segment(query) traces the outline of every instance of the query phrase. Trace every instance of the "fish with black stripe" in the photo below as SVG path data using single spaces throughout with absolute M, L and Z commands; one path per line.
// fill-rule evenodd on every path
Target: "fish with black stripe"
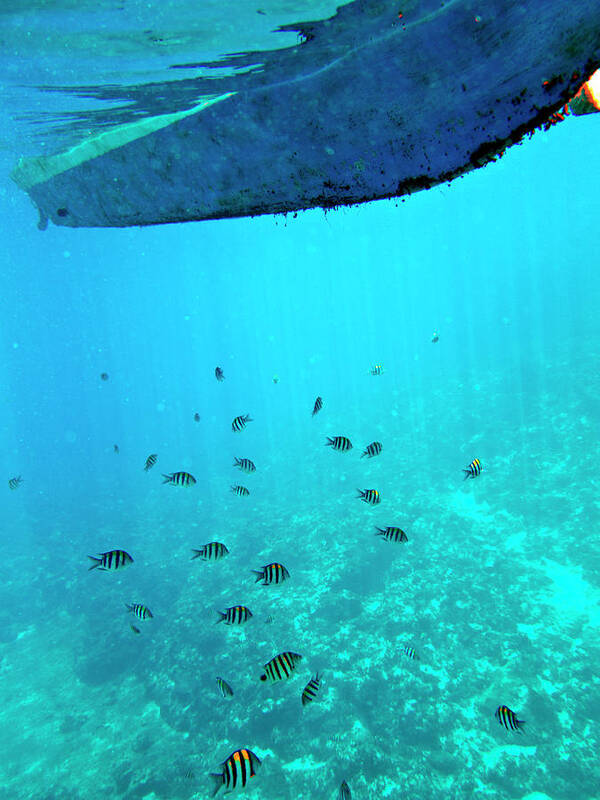
M 521 728 L 525 725 L 525 721 L 518 719 L 516 714 L 510 708 L 505 705 L 500 705 L 496 710 L 495 717 L 501 725 L 505 727 L 508 730 L 512 730 L 521 733 Z
M 225 378 L 223 370 L 218 366 L 215 369 L 215 375 L 216 379 L 218 382 L 222 382 Z
M 153 618 L 153 615 L 149 608 L 142 604 L 136 603 L 131 604 L 125 604 L 128 611 L 133 613 L 140 619 Z
M 213 773 L 209 775 L 214 780 L 214 786 L 211 797 L 214 797 L 221 788 L 225 785 L 227 794 L 237 788 L 245 788 L 250 780 L 256 776 L 257 770 L 261 764 L 260 759 L 251 751 L 245 748 L 242 748 L 233 752 L 222 764 L 222 770 L 219 774 Z
M 241 605 L 237 605 L 232 607 L 227 608 L 225 612 L 217 612 L 220 617 L 217 621 L 217 624 L 224 621 L 228 625 L 240 625 L 246 623 L 253 615 L 248 607 Z
M 313 408 L 312 414 L 313 418 L 320 410 L 322 410 L 323 405 L 323 401 L 322 397 L 318 396 L 315 401 Z
M 178 471 L 170 474 L 163 474 L 163 484 L 167 483 L 174 486 L 183 486 L 188 487 L 194 485 L 196 481 L 195 477 L 186 471 Z
M 156 464 L 157 460 L 157 454 L 150 454 L 147 458 L 145 464 L 144 471 L 148 471 Z
M 10 490 L 14 490 L 18 488 L 18 487 L 22 482 L 22 478 L 21 476 L 17 476 L 12 478 L 8 480 L 8 485 Z
M 382 364 L 377 364 L 370 368 L 370 374 L 374 376 L 378 376 L 384 374 L 384 369 Z
M 243 497 L 249 496 L 250 493 L 247 487 L 240 485 L 231 486 L 231 492 L 239 496 L 245 496 Z
M 404 542 L 408 541 L 408 537 L 402 529 L 394 526 L 389 526 L 385 528 L 376 527 L 377 535 L 382 537 L 390 542 Z
M 420 660 L 420 658 L 416 651 L 412 647 L 405 645 L 401 646 L 401 650 L 406 656 L 412 660 Z
M 230 685 L 221 677 L 217 677 L 216 680 L 219 689 L 223 697 L 225 698 L 233 696 L 233 691 Z
M 379 491 L 375 489 L 368 489 L 364 490 L 358 489 L 357 488 L 358 494 L 356 499 L 360 499 L 368 504 L 372 505 L 376 505 L 380 503 L 381 499 Z
M 463 480 L 476 477 L 480 475 L 482 471 L 482 466 L 480 460 L 476 458 L 465 468 L 463 468 L 464 476 Z
M 124 568 L 133 562 L 132 557 L 124 550 L 117 549 L 101 553 L 98 557 L 88 556 L 95 563 L 90 566 L 89 570 L 97 568 L 102 571 L 112 571 Z
M 302 705 L 304 706 L 313 701 L 318 693 L 322 676 L 317 672 L 315 676 L 308 682 L 303 691 L 301 697 Z
M 375 441 L 370 444 L 366 447 L 364 451 L 361 455 L 361 458 L 368 455 L 368 459 L 378 455 L 382 452 L 382 443 Z
M 285 679 L 289 679 L 296 667 L 303 657 L 299 654 L 288 651 L 284 651 L 274 657 L 264 665 L 264 673 L 259 677 L 262 682 L 268 681 L 274 683 Z
M 253 421 L 251 417 L 247 414 L 245 415 L 240 415 L 235 417 L 232 423 L 232 431 L 237 432 L 244 430 L 247 424 L 248 423 Z
M 251 571 L 257 576 L 255 583 L 263 580 L 263 585 L 278 584 L 283 582 L 290 577 L 289 571 L 280 562 L 273 562 L 262 567 L 261 571 L 255 570 Z
M 327 437 L 328 441 L 327 441 L 325 446 L 331 446 L 333 450 L 341 452 L 346 452 L 354 448 L 351 442 L 348 437 L 342 436 L 335 436 L 333 437 Z
M 254 463 L 250 459 L 246 458 L 240 458 L 234 457 L 234 462 L 233 466 L 239 468 L 243 472 L 248 474 L 252 473 L 256 471 L 256 467 Z
M 222 542 L 212 541 L 198 549 L 191 549 L 196 554 L 193 555 L 191 561 L 199 557 L 207 561 L 216 561 L 223 558 L 229 554 L 228 548 Z
M 338 800 L 351 800 L 352 794 L 349 786 L 345 779 L 343 780 L 340 786 L 338 796 Z

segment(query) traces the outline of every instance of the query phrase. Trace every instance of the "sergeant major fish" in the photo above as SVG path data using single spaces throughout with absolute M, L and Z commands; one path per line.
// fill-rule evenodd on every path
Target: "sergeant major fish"
M 236 486 L 231 486 L 231 491 L 235 494 L 239 496 L 247 496 L 250 494 L 249 490 L 245 487 L 241 485 L 234 485 Z
M 404 542 L 408 541 L 408 538 L 404 531 L 397 527 L 389 526 L 385 528 L 376 527 L 376 535 L 381 536 L 388 541 L 399 542 Z
M 351 442 L 347 437 L 343 436 L 335 436 L 333 437 L 327 437 L 328 441 L 327 441 L 325 446 L 331 446 L 335 451 L 345 452 L 351 450 L 353 446 Z
M 241 605 L 237 605 L 232 607 L 227 608 L 225 612 L 217 612 L 220 618 L 217 620 L 217 624 L 224 621 L 228 625 L 241 625 L 248 621 L 253 615 L 248 607 Z
M 312 413 L 312 416 L 314 416 L 322 409 L 323 405 L 323 401 L 322 397 L 318 396 L 315 401 Z
M 284 651 L 274 657 L 264 665 L 265 672 L 260 676 L 260 680 L 264 682 L 268 681 L 272 683 L 290 678 L 298 663 L 302 660 L 302 656 L 296 653 L 289 651 Z
M 351 796 L 352 797 L 350 788 L 346 780 L 343 780 L 340 786 L 338 796 L 338 800 L 351 800 Z
M 8 485 L 10 490 L 15 490 L 22 482 L 22 478 L 21 476 L 17 476 L 10 479 L 9 478 Z
M 137 603 L 131 604 L 124 604 L 129 612 L 133 612 L 139 619 L 153 618 L 153 614 L 145 605 Z
M 249 474 L 255 472 L 256 470 L 255 464 L 248 458 L 240 458 L 234 457 L 234 462 L 233 466 L 238 467 L 241 471 Z
M 481 463 L 479 459 L 475 458 L 467 467 L 463 469 L 464 475 L 464 480 L 471 478 L 474 478 L 480 475 L 482 471 L 482 467 Z
M 225 698 L 233 696 L 233 691 L 230 685 L 221 677 L 217 677 L 216 680 L 219 689 L 223 697 Z
M 241 431 L 245 428 L 248 423 L 253 421 L 251 417 L 247 414 L 245 415 L 240 415 L 235 417 L 232 423 L 232 431 L 237 432 Z
M 382 443 L 375 441 L 377 442 L 373 442 L 367 446 L 361 456 L 362 457 L 367 456 L 370 458 L 380 454 L 382 451 Z
M 102 571 L 114 571 L 125 567 L 133 562 L 132 557 L 125 551 L 118 549 L 101 553 L 98 557 L 88 556 L 95 563 L 90 566 L 89 570 L 98 568 Z
M 222 382 L 225 378 L 223 371 L 218 365 L 215 369 L 215 376 L 217 380 L 217 381 Z
M 413 648 L 409 646 L 403 645 L 401 648 L 401 650 L 406 656 L 412 660 L 420 660 L 419 656 Z
M 217 774 L 213 773 L 209 776 L 213 779 L 214 784 L 214 788 L 211 796 L 214 797 L 221 788 L 225 786 L 228 793 L 237 788 L 245 788 L 250 780 L 256 776 L 257 770 L 261 763 L 260 759 L 251 751 L 245 748 L 233 752 L 222 764 L 222 771 Z
M 183 471 L 180 471 L 169 474 L 163 474 L 163 484 L 166 483 L 173 485 L 189 487 L 196 483 L 194 476 L 187 472 Z
M 281 563 L 273 562 L 262 567 L 261 571 L 253 570 L 253 573 L 258 576 L 255 582 L 262 580 L 264 585 L 276 584 L 281 583 L 290 577 L 289 571 Z
M 357 499 L 360 499 L 367 503 L 371 505 L 376 505 L 381 502 L 381 498 L 378 490 L 374 489 L 367 489 L 365 490 L 357 489 L 358 492 Z
M 148 471 L 156 464 L 157 460 L 157 454 L 150 454 L 147 458 L 145 464 L 144 471 Z
M 510 708 L 505 705 L 501 705 L 496 709 L 495 716 L 499 723 L 508 730 L 512 730 L 521 733 L 521 728 L 526 722 L 518 719 L 516 714 Z
M 193 549 L 194 555 L 191 560 L 199 557 L 208 561 L 215 561 L 227 556 L 229 552 L 226 546 L 222 542 L 213 541 L 203 546 L 199 549 Z
M 313 701 L 318 693 L 320 686 L 321 677 L 317 671 L 315 676 L 310 680 L 303 690 L 301 698 L 302 704 L 304 706 Z

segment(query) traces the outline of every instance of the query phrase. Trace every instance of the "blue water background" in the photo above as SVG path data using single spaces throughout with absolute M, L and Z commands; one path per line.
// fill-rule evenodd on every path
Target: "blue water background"
M 397 699 L 403 685 L 374 674 L 358 694 L 344 684 L 339 633 L 344 619 L 350 644 L 357 632 L 389 640 L 404 634 L 452 675 L 473 667 L 468 625 L 454 605 L 443 606 L 436 619 L 422 613 L 419 597 L 444 596 L 449 569 L 478 590 L 477 608 L 485 627 L 478 637 L 512 635 L 512 617 L 493 603 L 487 591 L 511 595 L 511 571 L 498 549 L 512 532 L 479 522 L 476 536 L 465 519 L 445 516 L 447 501 L 473 494 L 491 517 L 508 512 L 528 538 L 526 557 L 538 567 L 552 542 L 557 557 L 582 569 L 596 592 L 600 585 L 600 562 L 593 538 L 597 525 L 598 350 L 600 283 L 597 266 L 598 119 L 572 119 L 510 151 L 499 162 L 446 186 L 406 199 L 323 213 L 123 230 L 37 230 L 30 202 L 5 180 L 2 193 L 1 390 L 0 458 L 6 493 L 0 508 L 0 628 L 6 664 L 18 656 L 10 648 L 24 631 L 39 645 L 39 660 L 51 662 L 57 637 L 71 657 L 74 673 L 101 693 L 88 706 L 69 709 L 100 726 L 108 705 L 118 701 L 125 677 L 133 675 L 139 691 L 163 702 L 165 718 L 191 737 L 184 757 L 204 759 L 197 771 L 212 771 L 230 750 L 204 741 L 201 728 L 208 714 L 230 744 L 271 748 L 270 728 L 259 716 L 240 732 L 216 703 L 214 677 L 225 665 L 260 715 L 261 701 L 252 688 L 262 665 L 280 647 L 302 650 L 311 670 L 327 670 L 339 693 L 328 715 L 347 731 L 383 693 Z M 294 576 L 287 606 L 256 592 L 249 571 L 279 557 Z M 257 633 L 234 645 L 222 627 L 213 627 L 217 609 L 245 600 L 254 608 Z M 152 680 L 155 659 L 163 670 L 168 657 L 176 687 L 199 704 L 186 724 Z M 374 525 L 403 524 L 410 536 L 391 581 L 385 577 L 391 555 L 372 534 Z M 87 555 L 116 547 L 130 551 L 136 563 L 120 576 L 87 571 Z M 350 590 L 356 606 L 384 588 L 391 607 L 367 620 L 356 611 L 355 632 L 338 599 Z M 221 574 L 189 559 L 192 549 L 215 538 L 225 541 L 233 553 Z M 145 601 L 155 612 L 153 633 L 133 638 L 123 602 Z M 50 690 L 30 672 L 14 680 L 9 689 L 37 695 L 36 707 Z M 182 469 L 192 471 L 198 483 L 188 491 L 162 485 L 160 474 Z M 27 763 L 31 720 L 23 713 L 11 750 Z M 45 765 L 20 796 L 47 782 L 59 797 L 65 786 Z M 543 666 L 548 652 L 532 649 L 520 680 L 526 685 Z M 355 499 L 355 488 L 378 487 L 384 502 L 374 511 Z M 356 757 L 345 769 L 368 784 L 379 768 Z M 353 452 L 339 455 L 324 446 L 327 435 L 349 435 Z M 462 468 L 475 456 L 485 464 L 481 480 L 462 483 Z M 476 704 L 472 725 L 498 736 L 492 715 Z M 582 768 L 570 781 L 590 797 L 595 776 Z M 232 469 L 233 456 L 251 457 L 258 467 L 251 477 Z M 374 438 L 385 444 L 380 458 L 368 463 L 359 453 Z M 154 771 L 173 775 L 173 759 L 184 752 L 174 745 Z M 246 412 L 255 420 L 240 435 L 230 432 L 233 417 Z M 433 724 L 421 744 L 423 754 L 440 747 Z M 580 653 L 581 663 L 597 660 L 598 642 L 589 641 Z M 157 796 L 192 796 L 186 786 L 168 790 L 158 782 Z M 249 486 L 251 497 L 239 499 L 228 491 L 235 482 Z M 112 786 L 112 757 L 106 757 L 101 787 Z M 316 653 L 310 653 L 312 620 L 322 628 Z M 295 731 L 291 709 L 280 711 L 279 724 Z M 142 466 L 150 452 L 158 453 L 157 467 L 145 474 Z M 427 693 L 431 706 L 451 702 L 433 689 Z M 120 785 L 114 796 L 138 797 L 129 784 Z M 459 648 L 448 652 L 445 631 L 458 636 Z M 11 493 L 5 481 L 22 474 L 23 485 Z M 313 420 L 311 412 L 317 394 L 325 407 Z M 368 374 L 375 363 L 384 364 L 384 376 Z M 216 364 L 226 373 L 222 384 L 213 378 Z M 324 582 L 332 586 L 320 600 L 315 593 Z M 267 630 L 262 621 L 271 612 L 277 621 Z M 288 775 L 288 796 L 300 796 Z M 459 708 L 477 698 L 456 697 Z M 536 586 L 524 600 L 535 606 Z M 393 734 L 402 743 L 404 720 Z M 490 796 L 504 796 L 491 782 Z M 57 737 L 57 758 L 66 745 Z

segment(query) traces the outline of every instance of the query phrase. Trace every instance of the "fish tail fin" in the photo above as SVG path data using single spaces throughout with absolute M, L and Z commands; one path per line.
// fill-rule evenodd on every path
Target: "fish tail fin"
M 240 464 L 240 459 L 236 457 L 234 457 L 234 461 L 233 466 L 239 466 Z
M 172 481 L 172 477 L 169 475 L 163 474 L 162 477 L 164 478 L 163 483 L 171 483 Z
M 380 528 L 376 526 L 375 531 L 376 529 L 376 531 L 375 535 L 382 536 L 385 534 L 385 530 Z
M 133 605 L 131 605 L 126 603 L 124 604 L 128 612 L 129 611 L 133 611 Z
M 254 574 L 257 576 L 255 580 L 255 583 L 260 581 L 263 577 L 263 573 L 262 571 L 252 570 L 253 574 Z
M 467 469 L 463 469 L 464 474 L 465 472 L 463 480 L 465 480 L 469 478 L 471 474 L 469 470 Z
M 325 445 L 326 446 L 331 446 L 334 444 L 334 440 L 330 437 L 327 437 L 327 441 L 328 440 Z
M 191 560 L 195 559 L 201 556 L 202 555 L 202 551 L 200 550 L 192 549 L 192 551 L 195 555 L 192 556 Z
M 367 456 L 367 451 L 366 451 L 362 453 L 360 457 L 361 458 L 365 456 L 366 454 Z
M 358 492 L 357 499 L 364 499 L 365 495 L 365 493 L 363 490 L 359 489 L 355 490 Z
M 209 776 L 213 782 L 212 792 L 211 793 L 211 797 L 214 797 L 222 786 L 224 782 L 223 779 L 223 775 L 220 773 L 211 773 Z
M 227 613 L 222 612 L 218 611 L 217 614 L 219 615 L 219 619 L 217 620 L 215 624 L 217 624 L 227 619 Z
M 102 558 L 88 556 L 89 560 L 90 558 L 94 563 L 89 567 L 89 571 L 100 566 L 102 562 Z

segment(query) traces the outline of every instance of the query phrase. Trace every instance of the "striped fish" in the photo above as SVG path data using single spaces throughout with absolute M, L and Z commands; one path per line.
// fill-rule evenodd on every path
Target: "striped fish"
M 389 527 L 383 528 L 376 527 L 376 535 L 381 536 L 388 541 L 392 542 L 404 542 L 408 541 L 408 538 L 404 531 L 397 527 Z
M 303 707 L 304 706 L 313 701 L 318 693 L 320 686 L 321 677 L 318 672 L 308 683 L 305 687 L 303 691 L 301 697 Z
M 145 464 L 144 470 L 147 471 L 149 470 L 156 464 L 157 460 L 157 454 L 152 454 L 147 457 Z
M 222 771 L 217 774 L 214 773 L 210 775 L 214 783 L 212 795 L 213 798 L 224 785 L 228 793 L 237 788 L 242 788 L 246 787 L 251 778 L 255 777 L 258 768 L 261 764 L 260 759 L 251 751 L 245 748 L 233 752 L 222 764 Z
M 116 455 L 120 453 L 119 446 L 116 444 L 113 445 L 113 449 Z
M 169 474 L 163 474 L 164 479 L 163 484 L 167 483 L 171 485 L 187 486 L 191 486 L 196 483 L 196 479 L 190 473 L 183 471 L 180 471 Z
M 260 681 L 268 681 L 272 683 L 289 678 L 299 662 L 303 658 L 299 654 L 288 651 L 284 651 L 274 657 L 263 666 L 265 671 L 260 677 Z
M 238 468 L 242 471 L 246 473 L 252 473 L 256 471 L 255 465 L 250 459 L 246 458 L 240 458 L 234 457 L 234 462 L 233 466 Z
M 382 451 L 382 444 L 379 442 L 373 442 L 367 446 L 361 456 L 362 457 L 367 456 L 370 458 L 380 454 Z
M 133 612 L 138 618 L 142 619 L 153 618 L 152 612 L 144 605 L 136 603 L 131 604 L 124 604 L 129 612 Z
M 22 477 L 21 476 L 17 476 L 12 478 L 8 480 L 8 485 L 10 490 L 15 490 L 20 485 L 22 481 Z
M 479 459 L 475 458 L 467 467 L 463 469 L 464 474 L 464 480 L 470 478 L 474 478 L 480 475 L 482 470 L 482 466 Z
M 276 584 L 281 583 L 290 577 L 289 571 L 281 563 L 273 562 L 262 567 L 260 571 L 255 570 L 251 571 L 258 576 L 255 582 L 262 580 L 264 581 L 262 585 Z
M 123 568 L 133 562 L 132 557 L 126 552 L 122 550 L 113 550 L 102 553 L 97 557 L 87 556 L 95 563 L 89 567 L 89 571 L 98 567 L 101 571 L 116 570 Z
M 226 546 L 220 542 L 213 541 L 203 546 L 199 549 L 195 549 L 191 550 L 196 554 L 193 555 L 191 560 L 199 557 L 208 561 L 216 561 L 228 555 L 229 552 Z
M 218 365 L 215 369 L 215 376 L 217 380 L 217 381 L 222 382 L 225 378 L 223 371 Z
M 241 485 L 234 485 L 236 486 L 231 486 L 231 491 L 235 494 L 239 496 L 249 496 L 250 492 L 247 488 Z
M 241 431 L 245 428 L 247 423 L 253 421 L 248 414 L 244 415 L 240 415 L 235 417 L 232 423 L 232 431 L 237 432 Z
M 517 719 L 517 715 L 511 709 L 504 705 L 500 705 L 495 712 L 495 716 L 499 723 L 504 726 L 507 730 L 512 730 L 521 733 L 521 728 L 525 723 L 525 721 Z
M 401 651 L 409 658 L 413 660 L 420 660 L 420 657 L 412 647 L 405 645 L 401 647 Z
M 248 621 L 253 615 L 248 607 L 241 605 L 237 605 L 232 607 L 227 608 L 225 612 L 217 612 L 220 617 L 216 624 L 225 621 L 227 625 L 241 625 Z
M 217 677 L 216 680 L 219 689 L 223 697 L 225 698 L 233 696 L 233 691 L 230 685 L 221 677 Z
M 378 376 L 383 374 L 384 373 L 384 369 L 382 364 L 377 364 L 370 368 L 370 374 L 374 376 Z
M 322 409 L 323 405 L 323 401 L 322 397 L 318 396 L 315 401 L 312 413 L 312 416 L 314 416 Z
M 352 797 L 350 788 L 347 782 L 343 780 L 340 786 L 338 796 L 338 800 L 351 800 L 351 796 Z
M 328 441 L 326 442 L 326 446 L 331 446 L 335 451 L 345 452 L 351 450 L 353 446 L 351 442 L 347 437 L 343 436 L 335 436 L 333 437 L 327 437 Z
M 378 490 L 374 489 L 367 489 L 365 490 L 357 489 L 358 492 L 357 499 L 360 499 L 367 503 L 371 505 L 376 505 L 381 502 L 381 498 Z

